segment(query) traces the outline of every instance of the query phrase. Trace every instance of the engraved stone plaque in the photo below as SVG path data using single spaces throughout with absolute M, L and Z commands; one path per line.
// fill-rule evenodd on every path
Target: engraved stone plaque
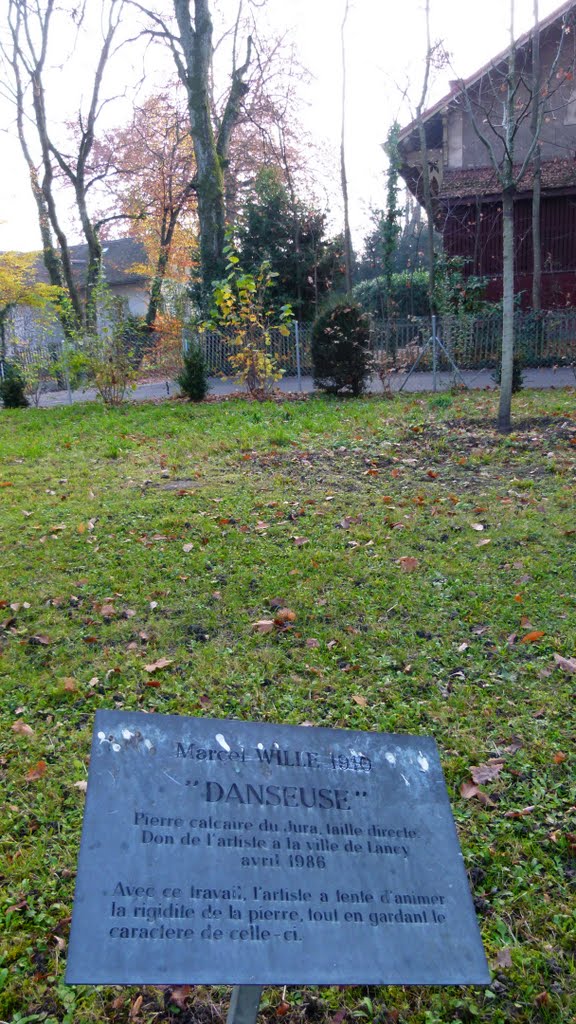
M 432 738 L 234 721 L 219 721 L 123 711 L 103 711 L 96 714 L 66 977 L 68 983 L 107 984 L 488 984 L 490 980 L 436 747 Z

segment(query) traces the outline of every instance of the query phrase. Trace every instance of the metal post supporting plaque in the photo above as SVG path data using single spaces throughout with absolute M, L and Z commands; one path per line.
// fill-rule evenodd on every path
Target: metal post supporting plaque
M 231 1000 L 227 1020 L 227 1024 L 255 1024 L 257 1016 L 263 986 L 247 985 L 239 985 L 233 987 Z

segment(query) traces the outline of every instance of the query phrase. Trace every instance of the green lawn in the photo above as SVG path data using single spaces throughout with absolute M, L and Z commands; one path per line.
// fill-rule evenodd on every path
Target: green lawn
M 270 1020 L 417 1024 L 570 1022 L 576 1020 L 575 806 L 576 534 L 575 496 L 576 404 L 574 391 L 522 394 L 514 400 L 515 432 L 507 437 L 494 433 L 495 397 L 489 393 L 343 401 L 319 399 L 283 404 L 223 403 L 144 405 L 108 411 L 94 405 L 0 413 L 0 667 L 2 808 L 0 1014 L 1 1022 L 217 1022 L 226 1010 L 227 990 L 196 988 L 187 993 L 151 989 L 67 988 L 63 976 L 93 715 L 99 707 L 434 735 L 437 740 L 494 981 L 489 990 L 397 988 L 266 990 L 262 1010 Z M 495 778 L 470 793 L 471 767 L 503 760 Z M 277 601 L 294 612 L 294 621 L 260 633 L 253 623 L 274 618 Z

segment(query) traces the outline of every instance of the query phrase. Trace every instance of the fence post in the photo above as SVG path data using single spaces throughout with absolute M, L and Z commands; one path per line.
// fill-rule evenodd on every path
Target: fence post
M 296 354 L 298 389 L 301 393 L 302 389 L 301 368 L 300 348 L 299 325 L 298 319 L 294 323 Z
M 432 344 L 433 366 L 433 392 L 437 392 L 437 325 L 436 316 L 432 314 Z

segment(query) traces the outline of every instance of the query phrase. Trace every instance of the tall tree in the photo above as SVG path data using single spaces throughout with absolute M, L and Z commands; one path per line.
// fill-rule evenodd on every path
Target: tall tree
M 431 39 L 430 16 L 430 0 L 425 0 L 425 22 L 426 46 L 422 87 L 416 110 L 416 117 L 420 149 L 422 157 L 422 190 L 427 220 L 426 229 L 427 255 L 429 266 L 429 283 L 428 287 L 430 308 L 431 313 L 435 313 L 435 261 L 434 238 L 434 213 L 432 197 L 428 143 L 426 136 L 426 128 L 423 118 L 423 114 L 429 91 L 430 80 L 434 57 L 434 50 Z
M 89 209 L 89 193 L 100 176 L 93 177 L 91 162 L 97 119 L 103 105 L 102 92 L 104 76 L 113 53 L 123 8 L 123 0 L 104 0 L 101 11 L 101 38 L 97 46 L 88 100 L 84 108 L 78 110 L 73 130 L 62 140 L 61 125 L 54 111 L 57 101 L 54 89 L 53 65 L 62 58 L 61 41 L 65 26 L 75 25 L 80 33 L 88 11 L 88 0 L 61 7 L 53 0 L 8 0 L 8 40 L 0 45 L 7 74 L 7 87 L 15 104 L 17 129 L 22 151 L 28 167 L 32 191 L 36 204 L 42 240 L 44 260 L 51 284 L 67 291 L 69 301 L 65 306 L 64 326 L 66 330 L 76 330 L 83 326 L 93 329 L 96 322 L 96 293 L 101 275 L 102 249 L 99 237 L 99 227 Z M 85 280 L 80 283 L 73 267 L 68 236 L 57 198 L 59 178 L 72 189 L 76 208 L 88 249 L 88 262 Z
M 346 289 L 351 292 L 353 269 L 353 255 L 349 216 L 349 203 L 345 148 L 346 102 L 346 60 L 345 31 L 349 10 L 349 0 L 345 0 L 344 11 L 341 27 L 341 73 L 342 81 L 341 106 L 340 170 L 344 220 L 344 249 Z
M 476 135 L 485 148 L 499 184 L 502 197 L 502 240 L 503 304 L 500 391 L 498 429 L 502 432 L 510 432 L 514 352 L 515 239 L 514 230 L 514 201 L 519 186 L 538 149 L 543 118 L 547 105 L 540 100 L 543 84 L 538 55 L 538 86 L 534 78 L 534 71 L 525 74 L 525 56 L 521 67 L 518 55 L 514 29 L 515 0 L 509 0 L 509 43 L 506 56 L 502 62 L 487 71 L 484 90 L 468 88 L 464 82 L 460 83 L 464 103 Z M 548 65 L 546 76 L 548 99 L 567 75 L 573 74 L 562 67 L 562 61 L 567 13 L 565 15 L 557 47 Z M 522 146 L 518 145 L 521 129 L 523 133 Z
M 226 221 L 224 171 L 229 156 L 232 137 L 239 120 L 243 101 L 249 89 L 247 77 L 252 58 L 253 40 L 249 33 L 244 41 L 242 58 L 238 57 L 244 0 L 240 0 L 233 30 L 232 62 L 227 89 L 220 108 L 216 110 L 213 103 L 213 25 L 209 0 L 172 0 L 175 25 L 145 5 L 132 0 L 134 6 L 143 11 L 152 22 L 151 35 L 167 43 L 171 51 L 178 75 L 186 91 L 190 129 L 196 163 L 195 188 L 197 200 L 200 241 L 200 272 L 202 288 L 205 294 L 214 280 L 223 274 L 225 267 L 223 254 Z
M 541 307 L 541 287 L 542 271 L 541 248 L 541 197 L 542 169 L 541 146 L 539 136 L 539 121 L 543 99 L 542 95 L 539 14 L 538 0 L 533 0 L 533 10 L 534 26 L 532 38 L 532 94 L 531 127 L 532 136 L 536 139 L 533 158 L 532 226 L 533 273 L 532 278 L 532 307 L 535 311 L 539 311 Z
M 190 254 L 197 237 L 195 177 L 196 168 L 186 109 L 179 101 L 177 90 L 166 90 L 148 98 L 141 106 L 135 106 L 129 125 L 109 132 L 96 147 L 98 163 L 107 169 L 105 183 L 108 207 L 129 217 L 131 233 L 143 242 L 148 258 L 151 283 L 146 322 L 151 327 L 160 308 L 163 284 L 167 276 L 185 283 L 189 274 Z
M 325 237 L 325 216 L 309 204 L 292 195 L 283 181 L 281 168 L 270 167 L 261 169 L 254 184 L 253 191 L 240 217 L 238 233 L 239 251 L 243 269 L 255 275 L 263 260 L 268 261 L 273 272 L 277 275 L 269 297 L 277 308 L 289 302 L 297 318 L 306 321 L 314 318 L 319 303 L 332 287 L 340 285 L 343 279 L 341 246 L 335 248 Z

